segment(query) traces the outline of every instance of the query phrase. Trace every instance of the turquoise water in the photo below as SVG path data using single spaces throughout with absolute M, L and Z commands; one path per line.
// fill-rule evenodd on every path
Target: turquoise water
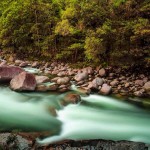
M 75 105 L 71 104 L 64 107 L 61 105 L 61 101 L 66 94 L 39 93 L 17 93 L 11 90 L 6 86 L 0 86 L 0 132 L 17 130 L 19 131 L 32 132 L 39 131 L 37 132 L 46 131 L 50 132 L 50 136 L 44 139 L 37 139 L 37 142 L 42 145 L 66 139 L 78 140 L 89 139 L 98 139 L 119 140 L 123 140 L 138 141 L 148 143 L 150 143 L 150 115 L 149 111 L 144 110 L 128 103 L 123 102 L 113 98 L 97 95 L 81 96 L 82 100 L 79 104 Z M 55 108 L 56 110 L 57 116 L 54 116 L 51 110 Z

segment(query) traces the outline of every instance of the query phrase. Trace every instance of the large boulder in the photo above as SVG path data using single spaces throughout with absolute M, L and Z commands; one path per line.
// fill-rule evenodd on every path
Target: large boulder
M 44 82 L 49 82 L 49 78 L 46 76 L 35 76 L 35 77 L 37 84 L 46 83 Z
M 143 88 L 145 89 L 146 93 L 150 94 L 150 81 L 149 81 L 145 83 Z
M 10 87 L 12 90 L 19 91 L 34 91 L 36 87 L 36 80 L 34 75 L 26 72 L 23 72 L 19 74 L 12 79 L 10 83 Z
M 86 72 L 81 72 L 83 73 L 79 73 L 73 78 L 77 81 L 79 81 L 84 80 L 88 78 L 88 73 Z
M 110 86 L 107 84 L 103 84 L 102 88 L 100 89 L 100 93 L 104 95 L 106 95 L 110 94 L 112 90 L 111 86 Z
M 0 66 L 0 81 L 9 81 L 17 75 L 24 71 L 24 70 L 19 67 L 13 66 Z

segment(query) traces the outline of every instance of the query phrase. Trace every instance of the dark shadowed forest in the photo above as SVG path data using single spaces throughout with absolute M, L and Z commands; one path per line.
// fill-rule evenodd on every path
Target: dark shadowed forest
M 123 66 L 140 65 L 150 65 L 150 22 L 149 18 L 150 12 L 150 4 L 149 0 L 0 0 L 0 46 L 3 54 L 7 57 L 10 55 L 15 55 L 21 59 L 26 58 L 31 60 L 35 59 L 61 61 L 73 63 L 80 62 L 96 64 L 100 63 L 104 65 L 117 65 L 119 64 Z

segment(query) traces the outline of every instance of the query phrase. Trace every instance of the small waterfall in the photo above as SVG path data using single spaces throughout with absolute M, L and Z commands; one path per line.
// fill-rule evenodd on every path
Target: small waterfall
M 37 142 L 43 145 L 59 141 L 66 139 L 77 140 L 95 139 L 118 140 L 125 140 L 141 142 L 150 143 L 150 119 L 149 121 L 150 114 L 147 112 L 127 103 L 122 102 L 109 97 L 97 95 L 91 95 L 87 97 L 82 97 L 83 104 L 78 105 L 69 105 L 62 110 L 58 111 L 58 118 L 62 123 L 62 130 L 60 135 L 51 136 L 43 140 L 38 139 Z M 78 89 L 73 84 L 72 89 L 76 91 Z M 83 103 L 88 101 L 88 106 Z

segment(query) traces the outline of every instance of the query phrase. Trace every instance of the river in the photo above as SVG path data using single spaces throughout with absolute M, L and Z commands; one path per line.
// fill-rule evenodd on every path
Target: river
M 82 100 L 79 104 L 75 105 L 71 104 L 64 107 L 61 105 L 61 101 L 66 94 L 46 93 L 18 93 L 10 90 L 8 86 L 4 85 L 0 87 L 0 131 L 3 132 L 7 131 L 11 131 L 38 132 L 45 131 L 49 132 L 49 136 L 43 139 L 37 139 L 37 142 L 42 145 L 66 139 L 78 140 L 82 139 L 96 139 L 117 140 L 121 140 L 138 141 L 150 144 L 150 115 L 149 111 L 139 108 L 134 105 L 120 101 L 120 100 L 109 97 L 91 94 L 90 96 L 81 96 Z M 51 108 L 55 108 L 57 112 L 57 118 L 50 112 Z

